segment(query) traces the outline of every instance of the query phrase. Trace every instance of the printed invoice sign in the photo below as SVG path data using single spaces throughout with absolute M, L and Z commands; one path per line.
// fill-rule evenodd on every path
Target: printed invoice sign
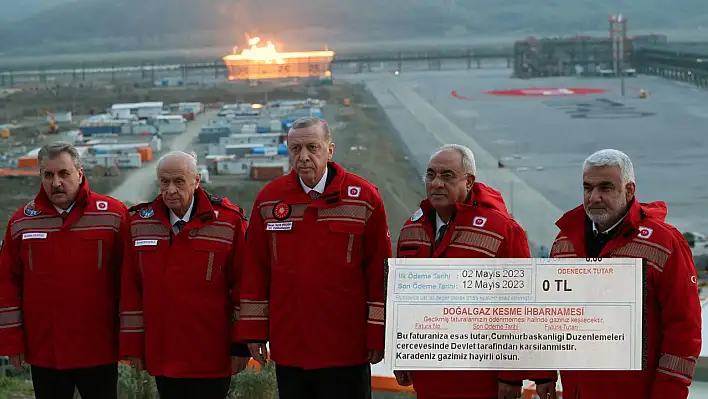
M 625 258 L 493 259 L 397 259 L 389 259 L 386 326 L 386 364 L 393 370 L 641 370 L 643 361 L 644 271 L 642 259 Z

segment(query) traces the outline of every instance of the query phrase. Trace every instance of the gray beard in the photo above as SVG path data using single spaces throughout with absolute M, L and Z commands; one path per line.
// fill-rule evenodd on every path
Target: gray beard
M 618 205 L 619 212 L 612 213 L 607 210 L 592 210 L 586 209 L 586 213 L 589 219 L 594 222 L 600 231 L 604 231 L 613 225 L 622 218 L 627 207 L 627 202 L 624 196 L 622 196 L 621 199 L 617 205 Z

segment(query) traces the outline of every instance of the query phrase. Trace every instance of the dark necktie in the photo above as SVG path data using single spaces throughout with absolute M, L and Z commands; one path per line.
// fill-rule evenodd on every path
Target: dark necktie
M 69 212 L 67 211 L 63 211 L 60 216 L 61 216 L 63 222 L 68 218 Z
M 440 243 L 442 240 L 448 227 L 448 224 L 445 224 L 441 226 L 438 232 L 435 242 L 436 247 L 440 245 Z
M 321 194 L 314 190 L 311 190 L 309 193 L 309 198 L 310 196 L 311 200 L 315 200 L 319 198 L 320 195 Z
M 186 225 L 186 223 L 184 220 L 180 220 L 176 222 L 175 222 L 173 226 L 177 229 L 177 232 L 174 234 L 178 234 Z

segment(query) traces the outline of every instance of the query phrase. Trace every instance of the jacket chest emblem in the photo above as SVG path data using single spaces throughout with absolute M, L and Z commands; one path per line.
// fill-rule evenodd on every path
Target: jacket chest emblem
M 422 209 L 419 208 L 411 217 L 411 221 L 414 222 L 418 221 L 419 220 L 423 217 L 423 213 Z
M 37 216 L 42 213 L 41 212 L 35 208 L 35 202 L 31 200 L 24 208 L 24 215 L 32 217 Z
M 277 220 L 284 220 L 291 216 L 292 210 L 291 206 L 285 202 L 281 201 L 274 206 L 272 212 L 272 216 Z
M 154 216 L 154 211 L 151 206 L 146 208 L 144 208 L 140 209 L 139 214 L 141 218 L 146 219 L 150 218 Z

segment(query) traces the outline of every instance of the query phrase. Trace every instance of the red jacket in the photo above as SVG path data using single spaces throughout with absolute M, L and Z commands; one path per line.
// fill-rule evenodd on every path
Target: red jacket
M 697 283 L 697 275 L 690 248 L 680 232 L 665 222 L 666 206 L 663 202 L 644 204 L 635 199 L 626 218 L 613 238 L 607 243 L 599 257 L 640 257 L 646 260 L 648 292 L 645 302 L 646 318 L 645 340 L 647 368 L 643 371 L 561 371 L 564 395 L 569 398 L 592 399 L 598 397 L 605 399 L 643 398 L 656 399 L 687 399 L 696 361 L 701 349 L 701 308 Z M 586 246 L 585 231 L 586 215 L 583 207 L 579 206 L 565 214 L 556 224 L 561 230 L 551 249 L 551 257 L 586 257 Z
M 28 364 L 43 367 L 61 369 L 91 367 L 118 362 L 118 296 L 120 267 L 123 254 L 123 237 L 127 232 L 127 209 L 123 204 L 112 198 L 91 192 L 85 177 L 72 210 L 64 223 L 42 187 L 33 201 L 17 211 L 9 221 L 0 258 L 0 355 L 12 355 L 23 353 Z
M 246 219 L 241 209 L 225 199 L 214 198 L 198 187 L 190 220 L 176 236 L 173 232 L 168 210 L 160 196 L 151 203 L 141 204 L 131 208 L 130 224 L 131 234 L 127 244 L 122 277 L 122 294 L 120 306 L 120 353 L 122 358 L 132 357 L 145 359 L 146 368 L 151 375 L 178 378 L 218 378 L 230 376 L 230 349 L 235 333 L 234 325 L 238 316 L 239 278 L 245 242 Z
M 319 199 L 313 200 L 304 192 L 294 171 L 267 184 L 257 196 L 248 231 L 248 252 L 243 277 L 239 339 L 246 341 L 270 341 L 271 357 L 278 364 L 309 369 L 366 364 L 368 350 L 384 350 L 384 264 L 392 254 L 385 209 L 376 187 L 334 163 L 329 163 L 329 183 Z
M 529 258 L 530 254 L 527 237 L 524 231 L 507 212 L 502 196 L 499 192 L 481 183 L 474 183 L 470 202 L 456 205 L 456 212 L 439 246 L 435 248 L 436 224 L 436 213 L 427 199 L 421 202 L 420 208 L 404 225 L 401 231 L 397 247 L 397 257 L 405 258 Z M 459 371 L 413 371 L 413 384 L 419 399 L 488 399 L 497 397 L 499 380 L 519 382 L 527 378 L 556 381 L 557 372 L 497 371 Z

